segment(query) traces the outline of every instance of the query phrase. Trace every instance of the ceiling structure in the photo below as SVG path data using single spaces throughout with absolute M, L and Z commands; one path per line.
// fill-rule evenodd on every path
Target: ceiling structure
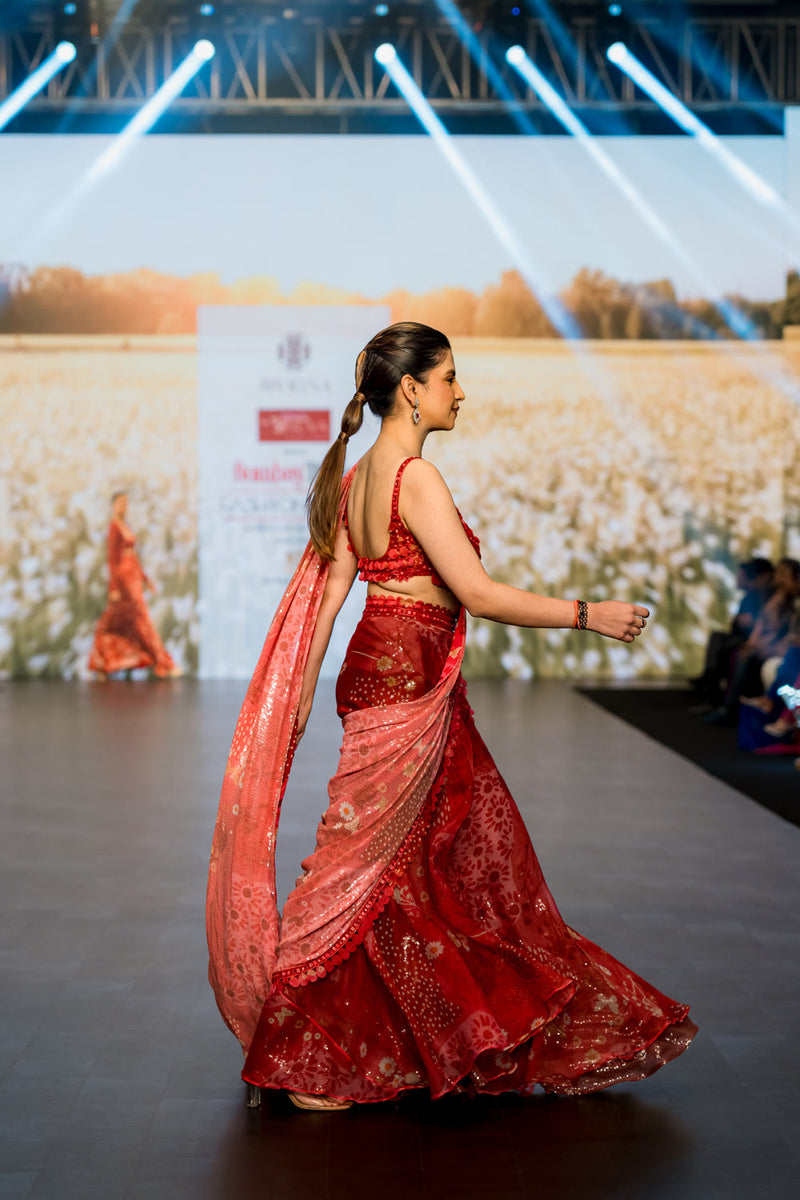
M 784 106 L 800 103 L 800 5 L 776 0 L 682 3 L 642 0 L 618 6 L 574 0 L 519 0 L 519 4 L 474 0 L 457 5 L 464 22 L 461 35 L 446 14 L 456 6 L 443 0 L 412 0 L 383 4 L 354 0 L 161 0 L 77 0 L 73 3 L 7 0 L 0 9 L 0 102 L 64 37 L 76 42 L 78 56 L 9 127 L 9 131 L 116 132 L 160 85 L 200 36 L 212 39 L 217 52 L 160 121 L 157 131 L 389 133 L 418 132 L 419 126 L 373 54 L 379 43 L 391 40 L 426 98 L 453 133 L 559 132 L 559 125 L 504 60 L 505 48 L 517 41 L 592 132 L 612 134 L 676 132 L 664 114 L 604 57 L 608 44 L 620 38 L 674 94 L 719 133 L 774 133 L 781 129 Z M 463 41 L 463 28 L 468 29 L 472 48 Z

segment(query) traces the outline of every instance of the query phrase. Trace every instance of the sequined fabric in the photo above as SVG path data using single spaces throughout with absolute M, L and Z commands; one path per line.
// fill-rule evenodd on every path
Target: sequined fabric
M 386 1100 L 409 1088 L 429 1088 L 433 1096 L 459 1091 L 496 1093 L 513 1089 L 528 1093 L 537 1085 L 561 1094 L 577 1094 L 644 1077 L 683 1051 L 696 1031 L 685 1006 L 668 998 L 564 923 L 548 890 L 521 816 L 475 727 L 460 675 L 450 688 L 450 707 L 440 713 L 447 730 L 438 767 L 413 821 L 402 820 L 405 832 L 391 863 L 381 843 L 377 884 L 357 914 L 349 913 L 349 936 L 337 953 L 301 977 L 290 970 L 277 971 L 246 1060 L 243 1078 L 262 1087 L 286 1088 L 367 1102 Z M 383 727 L 390 715 L 435 694 L 453 661 L 452 650 L 460 635 L 452 614 L 430 605 L 394 603 L 370 599 L 350 645 L 337 687 L 337 706 L 344 721 Z M 339 880 L 363 869 L 362 817 L 372 820 L 377 797 L 349 787 L 342 767 L 332 785 L 332 803 L 320 826 L 317 848 L 304 865 L 306 873 L 284 909 L 300 918 L 297 931 L 283 928 L 294 953 L 305 935 L 302 895 L 331 854 Z M 398 778 L 416 769 L 412 742 L 396 743 L 393 769 Z
M 400 518 L 398 506 L 403 473 L 408 465 L 415 458 L 408 458 L 401 463 L 394 482 L 388 531 L 389 541 L 386 552 L 378 559 L 370 559 L 356 555 L 358 560 L 359 578 L 363 581 L 381 583 L 403 581 L 420 576 L 429 576 L 436 587 L 447 587 L 446 583 L 440 578 L 424 551 Z M 462 525 L 476 552 L 480 554 L 479 541 L 459 513 Z M 350 550 L 356 554 L 354 547 L 349 543 Z
M 293 758 L 300 691 L 311 640 L 329 569 L 308 544 L 272 621 L 238 719 L 226 767 L 211 850 L 206 905 L 206 925 L 209 954 L 209 978 L 222 1017 L 247 1051 L 271 985 L 280 934 L 275 881 L 275 849 L 280 808 Z M 342 519 L 355 467 L 343 479 L 339 515 Z
M 167 675 L 176 665 L 166 649 L 152 621 L 143 593 L 146 578 L 135 552 L 135 537 L 124 535 L 116 523 L 112 521 L 108 536 L 109 593 L 118 593 L 116 600 L 109 597 L 107 606 L 98 622 L 88 663 L 90 670 L 108 673 L 145 667 L 152 668 L 157 675 Z

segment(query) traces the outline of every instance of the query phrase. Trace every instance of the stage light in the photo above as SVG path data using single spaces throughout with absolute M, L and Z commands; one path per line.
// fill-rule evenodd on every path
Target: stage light
M 622 8 L 621 4 L 617 3 L 612 3 L 608 5 L 608 12 L 611 17 L 618 17 L 622 15 Z
M 740 337 L 747 340 L 757 339 L 758 333 L 752 323 L 733 305 L 720 294 L 720 290 L 699 271 L 694 260 L 654 209 L 583 124 L 535 65 L 522 47 L 517 45 L 509 48 L 505 57 L 564 127 L 585 150 L 609 180 L 621 193 L 661 242 L 666 245 L 713 303 L 731 329 Z
M 63 4 L 63 11 L 65 15 L 71 16 L 76 15 L 77 11 L 77 4 L 73 2 Z
M 510 225 L 456 146 L 449 133 L 424 96 L 400 59 L 394 46 L 384 42 L 375 50 L 375 58 L 385 69 L 423 127 L 430 136 L 482 215 L 537 299 L 553 325 L 564 338 L 580 340 L 581 332 L 579 326 L 561 303 L 550 291 Z
M 374 12 L 376 16 L 383 17 L 387 16 L 389 12 L 389 5 L 382 3 L 380 4 L 376 4 L 374 8 Z
M 515 6 L 511 10 L 511 14 L 516 17 L 519 16 L 521 11 L 520 8 Z
M 215 46 L 207 39 L 199 39 L 190 52 L 153 96 L 149 99 L 77 182 L 70 191 L 64 194 L 47 216 L 35 237 L 49 236 L 67 220 L 82 199 L 102 177 L 108 174 L 119 162 L 135 141 L 146 133 L 207 61 L 215 55 Z
M 75 45 L 71 42 L 67 41 L 61 41 L 56 47 L 54 53 L 60 65 L 65 65 L 71 62 L 75 59 L 77 52 Z
M 75 59 L 77 52 L 73 42 L 61 41 L 45 61 L 4 101 L 0 105 L 0 131 L 25 107 L 25 105 L 37 95 L 60 70 Z
M 90 182 L 106 172 L 119 161 L 131 143 L 150 129 L 170 104 L 183 90 L 204 64 L 215 55 L 215 46 L 207 39 L 200 39 L 195 44 L 189 54 L 150 99 L 142 107 L 90 169 L 87 182 Z
M 201 3 L 199 10 L 201 16 L 208 17 L 213 16 L 215 12 L 215 6 L 210 3 Z
M 397 54 L 393 45 L 389 43 L 382 43 L 375 51 L 375 57 L 379 64 L 386 67 L 397 58 Z
M 638 87 L 649 95 L 678 125 L 695 138 L 707 151 L 715 156 L 721 165 L 759 202 L 782 210 L 785 206 L 782 199 L 769 184 L 723 144 L 717 136 L 661 83 L 628 49 L 623 42 L 615 42 L 607 50 L 607 58 L 629 76 Z

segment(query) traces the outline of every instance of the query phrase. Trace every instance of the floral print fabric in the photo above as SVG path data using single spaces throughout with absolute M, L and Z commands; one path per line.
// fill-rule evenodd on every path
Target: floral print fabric
M 696 1032 L 686 1006 L 670 999 L 564 923 L 549 892 L 520 814 L 474 724 L 461 680 L 455 690 L 444 755 L 419 818 L 416 837 L 378 906 L 366 914 L 344 957 L 317 980 L 296 987 L 277 974 L 247 1055 L 243 1076 L 252 1083 L 368 1102 L 388 1099 L 409 1088 L 429 1088 L 434 1098 L 455 1090 L 496 1093 L 512 1089 L 528 1092 L 537 1086 L 570 1095 L 644 1077 L 683 1051 Z M 352 642 L 336 690 L 340 716 L 422 695 L 440 678 L 453 638 L 451 616 L 424 606 L 370 601 Z M 348 820 L 358 821 L 360 805 L 354 798 Z

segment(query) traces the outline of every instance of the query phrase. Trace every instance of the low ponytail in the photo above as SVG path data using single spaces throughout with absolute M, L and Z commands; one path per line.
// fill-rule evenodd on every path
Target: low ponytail
M 306 502 L 310 537 L 313 547 L 324 560 L 333 560 L 335 553 L 335 544 L 338 531 L 338 521 L 340 494 L 348 441 L 360 428 L 363 421 L 364 395 L 358 390 L 349 402 L 342 417 L 340 433 L 326 454 L 310 486 Z

